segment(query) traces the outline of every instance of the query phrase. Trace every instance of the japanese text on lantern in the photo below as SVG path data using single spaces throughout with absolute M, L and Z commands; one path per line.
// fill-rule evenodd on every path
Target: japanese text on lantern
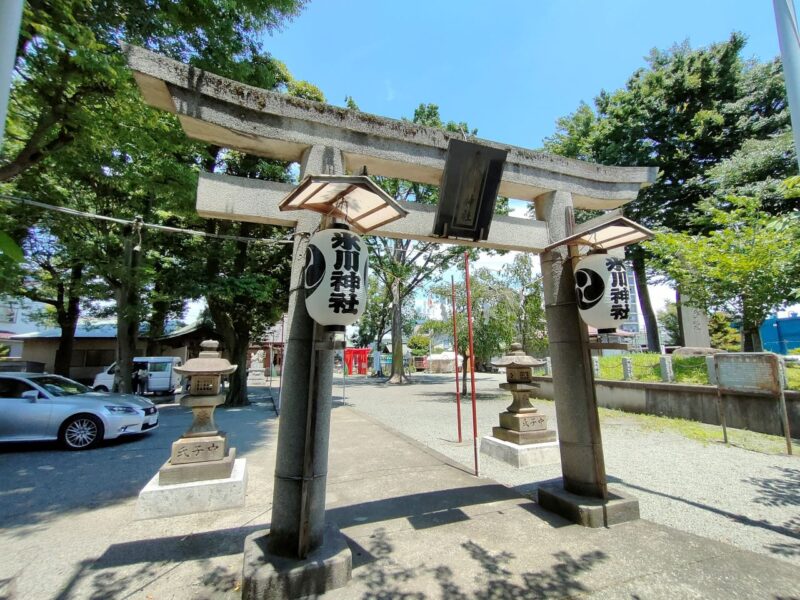
M 627 320 L 630 310 L 627 274 L 622 260 L 614 258 L 608 258 L 605 263 L 610 275 L 609 284 L 610 315 L 613 319 L 620 320 Z
M 337 232 L 333 235 L 331 245 L 335 252 L 334 269 L 331 273 L 330 281 L 331 291 L 329 298 L 329 307 L 336 313 L 347 313 L 356 314 L 358 307 L 358 291 L 361 286 L 361 278 L 358 272 L 359 266 L 360 247 L 359 238 L 346 232 Z

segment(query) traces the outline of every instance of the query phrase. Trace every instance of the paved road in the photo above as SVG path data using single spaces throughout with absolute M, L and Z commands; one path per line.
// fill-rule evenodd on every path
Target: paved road
M 656 522 L 800 565 L 800 457 L 763 454 L 721 444 L 702 444 L 674 433 L 645 430 L 634 416 L 616 415 L 601 419 L 606 467 L 610 484 L 640 498 L 641 516 Z M 462 399 L 463 443 L 457 443 L 455 385 L 451 375 L 412 375 L 412 385 L 391 386 L 366 378 L 348 378 L 344 401 L 357 410 L 438 451 L 471 469 L 473 464 L 472 421 L 469 395 Z M 560 465 L 516 469 L 490 457 L 480 456 L 480 473 L 534 498 L 537 485 L 560 477 Z M 498 425 L 498 415 L 510 403 L 511 395 L 497 387 L 505 380 L 503 375 L 478 374 L 476 378 L 478 437 L 490 434 L 492 426 Z M 554 403 L 538 400 L 535 404 L 549 419 L 550 426 L 556 426 Z M 341 403 L 341 380 L 338 376 L 334 388 L 337 400 Z

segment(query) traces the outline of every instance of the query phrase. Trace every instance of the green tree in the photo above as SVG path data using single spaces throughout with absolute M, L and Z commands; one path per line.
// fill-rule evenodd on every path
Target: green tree
M 665 332 L 667 337 L 663 340 L 664 344 L 675 345 L 680 344 L 681 336 L 681 329 L 678 314 L 677 305 L 675 302 L 667 301 L 664 308 L 656 314 L 658 321 Z
M 503 309 L 507 311 L 515 323 L 515 338 L 521 343 L 526 354 L 533 355 L 540 355 L 548 349 L 548 342 L 545 315 L 542 276 L 535 271 L 534 255 L 521 253 L 515 256 L 512 262 L 503 268 L 503 279 L 507 301 L 503 305 Z
M 431 339 L 428 335 L 417 334 L 410 337 L 407 344 L 409 348 L 414 356 L 424 356 L 429 355 Z
M 487 269 L 477 269 L 471 274 L 470 283 L 471 308 L 473 319 L 473 341 L 476 370 L 487 370 L 493 357 L 501 354 L 517 338 L 520 308 L 518 292 L 507 285 L 507 279 L 503 274 L 493 272 Z M 462 388 L 466 394 L 466 380 L 469 351 L 466 287 L 464 280 L 455 284 L 456 306 L 456 322 L 459 354 L 462 358 Z M 423 326 L 424 330 L 442 336 L 453 337 L 453 320 L 451 296 L 451 286 L 447 284 L 431 285 L 430 292 L 441 298 L 446 313 L 444 321 L 428 321 Z
M 653 50 L 648 58 L 648 65 L 633 74 L 624 88 L 613 92 L 602 91 L 595 99 L 595 114 L 591 116 L 589 106 L 582 105 L 576 113 L 558 121 L 556 134 L 546 140 L 545 150 L 611 165 L 659 167 L 659 179 L 652 185 L 641 190 L 636 200 L 624 206 L 625 215 L 652 228 L 666 227 L 674 231 L 699 232 L 703 225 L 691 220 L 692 209 L 700 200 L 713 194 L 717 182 L 706 174 L 709 168 L 735 153 L 747 139 L 766 140 L 788 128 L 788 115 L 779 62 L 759 63 L 742 61 L 740 55 L 746 39 L 735 32 L 728 41 L 693 50 L 685 43 L 665 52 Z M 647 257 L 642 246 L 629 247 L 651 351 L 658 349 L 657 328 L 647 288 Z
M 751 139 L 744 142 L 741 148 L 730 157 L 707 171 L 707 178 L 714 183 L 713 194 L 720 198 L 731 195 L 754 197 L 761 201 L 762 209 L 772 214 L 781 214 L 793 210 L 793 203 L 787 200 L 785 179 L 797 173 L 796 154 L 791 130 L 765 139 Z
M 26 238 L 23 244 L 24 258 L 19 263 L 7 262 L 0 264 L 0 288 L 3 294 L 12 297 L 23 297 L 47 306 L 47 314 L 39 317 L 61 328 L 62 334 L 54 359 L 54 373 L 69 376 L 75 332 L 80 314 L 81 301 L 86 294 L 85 289 L 90 279 L 86 265 L 70 256 L 56 239 L 45 230 L 38 230 L 37 235 Z
M 25 6 L 16 55 L 15 80 L 9 111 L 8 139 L 0 163 L 0 181 L 11 179 L 55 152 L 75 143 L 77 134 L 93 123 L 96 103 L 102 103 L 131 79 L 118 43 L 124 40 L 239 80 L 274 78 L 275 64 L 261 49 L 259 40 L 264 33 L 279 27 L 302 10 L 305 0 L 207 0 L 201 3 L 177 3 L 165 0 L 29 0 Z
M 793 277 L 788 277 L 786 273 L 796 273 L 800 251 L 797 243 L 799 226 L 790 218 L 772 216 L 762 210 L 760 199 L 732 196 L 721 202 L 717 200 L 707 200 L 700 202 L 698 220 L 712 228 L 707 234 L 663 233 L 647 244 L 654 257 L 657 266 L 683 289 L 691 299 L 692 304 L 704 309 L 722 311 L 734 316 L 742 322 L 743 347 L 745 351 L 762 351 L 759 327 L 768 315 L 783 306 L 792 296 L 794 286 Z
M 0 181 L 13 179 L 13 190 L 25 192 L 47 201 L 105 215 L 132 219 L 139 214 L 147 222 L 201 225 L 202 221 L 192 217 L 196 170 L 208 155 L 219 155 L 219 148 L 206 153 L 199 145 L 189 144 L 174 117 L 144 107 L 124 61 L 119 41 L 137 44 L 251 84 L 319 100 L 319 91 L 310 84 L 293 80 L 284 66 L 261 51 L 258 37 L 296 14 L 304 4 L 302 0 L 210 0 L 197 7 L 149 0 L 27 2 L 19 41 L 9 117 L 9 140 L 0 159 Z M 198 293 L 197 280 L 180 275 L 198 272 L 184 252 L 188 249 L 202 250 L 208 246 L 174 243 L 163 236 L 147 235 L 139 228 L 124 229 L 101 222 L 77 225 L 65 222 L 49 231 L 70 254 L 70 262 L 88 265 L 111 288 L 116 305 L 122 390 L 129 388 L 129 370 L 141 321 L 149 311 L 151 338 L 159 334 L 167 317 L 180 312 L 187 296 Z M 28 234 L 38 235 L 35 226 Z
M 391 320 L 390 316 L 391 294 L 374 273 L 370 273 L 368 279 L 367 300 L 365 312 L 357 322 L 358 329 L 350 341 L 357 347 L 368 347 L 377 341 L 381 341 L 385 335 L 389 332 Z
M 209 312 L 224 342 L 231 361 L 240 366 L 231 377 L 226 403 L 230 405 L 247 404 L 247 355 L 251 340 L 260 337 L 267 328 L 279 320 L 288 303 L 288 288 L 291 266 L 291 244 L 284 243 L 286 230 L 247 222 L 207 220 L 205 229 L 210 233 L 250 238 L 255 241 L 233 241 L 217 239 L 203 245 L 201 267 L 203 272 L 197 277 L 202 283 Z M 226 152 L 213 160 L 228 174 L 249 178 L 290 181 L 289 165 L 235 152 Z
M 712 347 L 731 352 L 737 352 L 741 350 L 741 336 L 739 332 L 731 326 L 730 318 L 725 313 L 717 311 L 713 313 L 709 320 L 709 331 Z
M 171 222 L 176 214 L 190 212 L 193 202 L 192 191 L 196 185 L 195 147 L 187 143 L 181 129 L 171 116 L 142 106 L 134 84 L 130 81 L 117 89 L 115 95 L 98 100 L 93 107 L 93 121 L 74 133 L 76 142 L 40 159 L 18 175 L 11 184 L 13 191 L 57 206 L 76 209 L 114 219 Z M 154 267 L 164 265 L 164 235 L 149 235 L 140 227 L 124 226 L 112 221 L 41 213 L 37 221 L 29 220 L 28 237 L 36 247 L 36 239 L 46 234 L 57 240 L 60 263 L 70 265 L 72 281 L 68 286 L 74 294 L 84 293 L 83 302 L 73 296 L 68 319 L 63 327 L 59 353 L 67 364 L 71 353 L 71 341 L 81 304 L 112 299 L 116 306 L 119 380 L 122 391 L 130 390 L 132 359 L 136 351 L 140 325 L 150 306 L 149 297 Z M 74 273 L 83 273 L 94 282 L 104 281 L 105 290 L 98 286 L 90 287 L 74 279 Z M 50 270 L 43 268 L 28 275 L 45 284 L 52 275 Z M 29 219 L 38 218 L 28 213 Z

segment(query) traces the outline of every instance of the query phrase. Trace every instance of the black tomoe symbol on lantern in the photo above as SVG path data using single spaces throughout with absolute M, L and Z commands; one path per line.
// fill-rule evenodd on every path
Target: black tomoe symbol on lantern
M 323 254 L 316 245 L 311 244 L 307 247 L 306 254 L 305 279 L 306 297 L 311 296 L 316 290 L 322 282 L 326 271 L 325 259 Z
M 576 291 L 578 298 L 578 306 L 580 310 L 586 310 L 590 309 L 602 300 L 605 289 L 605 285 L 602 276 L 593 270 L 589 269 L 578 269 L 575 274 L 576 287 Z

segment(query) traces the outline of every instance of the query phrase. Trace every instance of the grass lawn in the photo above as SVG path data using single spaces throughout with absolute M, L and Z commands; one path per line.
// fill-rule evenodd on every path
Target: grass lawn
M 598 407 L 601 425 L 608 421 L 632 421 L 644 430 L 659 432 L 671 432 L 705 444 L 723 444 L 723 435 L 721 426 L 708 424 L 684 419 L 635 413 L 612 409 Z M 764 454 L 786 454 L 786 442 L 784 437 L 727 427 L 729 445 Z M 792 446 L 794 456 L 800 455 L 800 443 L 794 437 Z M 533 403 L 553 403 L 552 399 L 532 398 Z
M 604 420 L 624 417 L 634 420 L 645 430 L 662 432 L 666 430 L 700 442 L 704 444 L 723 443 L 723 435 L 721 426 L 680 419 L 626 412 L 612 409 L 598 408 L 602 424 Z M 730 445 L 765 454 L 786 454 L 786 442 L 784 437 L 765 434 L 747 430 L 735 429 L 728 427 L 727 432 Z M 794 440 L 792 452 L 796 455 L 800 453 L 800 445 Z
M 672 356 L 673 371 L 676 383 L 695 384 L 708 384 L 708 380 L 705 357 L 690 357 Z M 658 354 L 649 353 L 627 355 L 632 360 L 633 380 L 647 382 L 662 382 Z M 622 355 L 600 357 L 600 372 L 599 379 L 618 380 L 623 380 Z M 800 365 L 791 365 L 786 368 L 788 388 L 792 390 L 800 390 Z

